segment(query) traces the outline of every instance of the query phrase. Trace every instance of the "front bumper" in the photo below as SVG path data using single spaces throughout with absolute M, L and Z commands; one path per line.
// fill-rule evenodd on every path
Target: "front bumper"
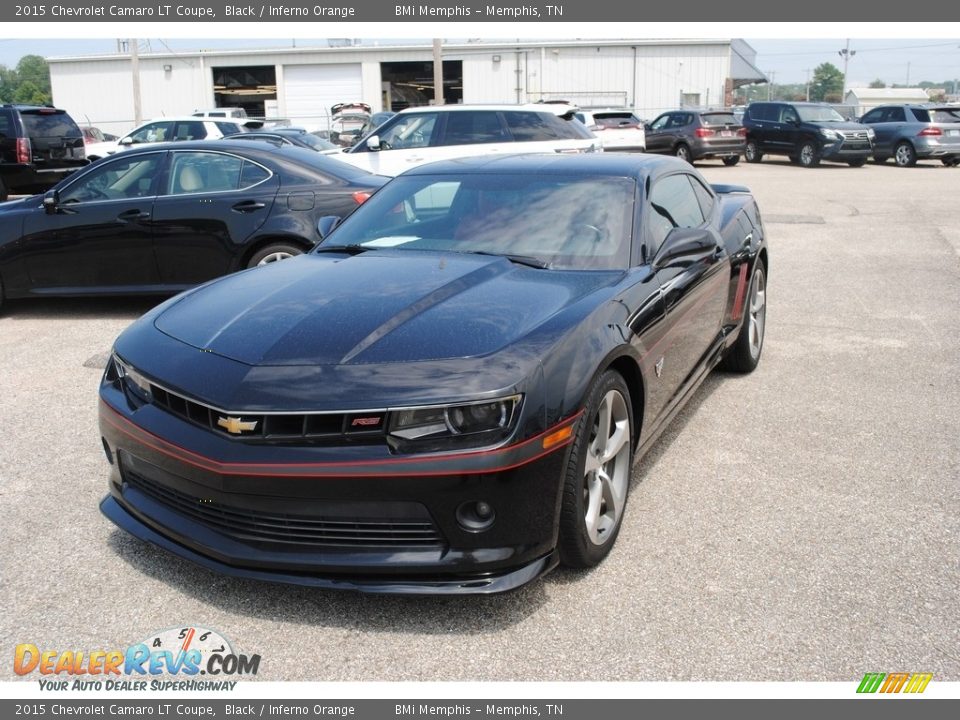
M 150 405 L 131 412 L 102 400 L 100 406 L 101 435 L 111 464 L 109 495 L 100 506 L 105 515 L 124 530 L 186 559 L 228 575 L 286 583 L 378 593 L 435 594 L 476 594 L 509 591 L 551 570 L 557 563 L 555 551 L 566 443 L 542 451 L 535 438 L 492 450 L 417 458 L 375 458 L 359 460 L 366 449 L 351 448 L 351 460 L 337 460 L 337 448 L 252 447 L 216 436 Z M 481 530 L 463 526 L 462 506 L 482 500 L 495 512 L 493 523 Z
M 857 142 L 846 140 L 823 143 L 821 151 L 821 157 L 826 160 L 832 160 L 844 162 L 851 160 L 867 160 L 873 155 L 873 145 L 869 142 Z

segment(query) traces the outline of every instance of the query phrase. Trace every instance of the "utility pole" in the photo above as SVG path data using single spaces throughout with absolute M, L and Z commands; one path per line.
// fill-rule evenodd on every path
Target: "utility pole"
M 808 103 L 810 100 L 810 87 L 811 75 L 812 69 L 807 69 L 803 72 L 805 72 L 807 76 L 805 88 L 806 100 Z
M 440 105 L 444 104 L 443 70 L 442 61 L 442 39 L 433 39 L 433 65 L 434 87 L 434 105 Z
M 909 60 L 907 64 L 906 79 L 906 87 L 910 88 L 910 64 Z
M 850 41 L 848 37 L 846 41 L 846 47 L 842 50 L 838 51 L 838 54 L 842 56 L 844 60 L 843 77 L 843 87 L 841 97 L 841 103 L 845 102 L 845 97 L 847 90 L 847 86 L 848 64 L 850 57 L 856 54 L 856 51 L 850 51 Z
M 135 126 L 139 126 L 142 122 L 141 96 L 138 45 L 138 39 L 129 39 L 128 41 L 131 58 L 131 65 L 133 92 L 134 122 Z
M 775 79 L 776 71 L 767 71 L 767 73 L 770 77 L 768 84 L 768 88 L 767 99 L 769 102 L 772 98 L 773 87 Z

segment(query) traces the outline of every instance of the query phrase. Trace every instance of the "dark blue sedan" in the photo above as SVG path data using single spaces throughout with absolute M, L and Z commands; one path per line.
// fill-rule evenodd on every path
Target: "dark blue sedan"
M 601 154 L 502 156 L 457 160 L 419 167 L 391 181 L 325 238 L 313 252 L 254 272 L 233 275 L 181 295 L 154 309 L 119 336 L 100 389 L 100 427 L 111 478 L 102 511 L 127 532 L 195 562 L 231 575 L 323 587 L 399 593 L 488 593 L 514 589 L 557 566 L 590 567 L 607 556 L 622 525 L 632 468 L 715 365 L 746 373 L 757 367 L 764 343 L 767 245 L 757 206 L 745 187 L 711 186 L 688 164 L 670 157 Z

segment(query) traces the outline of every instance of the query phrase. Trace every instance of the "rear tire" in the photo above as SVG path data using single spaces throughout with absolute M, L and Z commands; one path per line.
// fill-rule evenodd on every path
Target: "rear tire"
M 759 146 L 754 140 L 748 140 L 744 149 L 744 157 L 748 163 L 761 163 L 764 154 L 760 151 Z
M 853 168 L 859 168 L 864 166 L 866 162 L 866 159 L 857 159 L 853 160 L 848 160 L 848 165 Z
M 820 149 L 817 143 L 813 141 L 806 141 L 800 147 L 798 153 L 799 164 L 804 167 L 811 168 L 818 166 L 821 160 L 820 153 Z
M 733 166 L 737 165 L 740 159 L 739 154 L 738 156 L 728 157 L 722 159 L 724 166 Z
M 916 151 L 910 142 L 906 141 L 901 141 L 896 147 L 894 151 L 894 158 L 898 167 L 912 167 L 916 165 L 917 161 Z
M 723 369 L 739 373 L 750 373 L 757 367 L 762 352 L 765 332 L 766 294 L 765 266 L 759 258 L 756 262 L 746 295 L 744 313 L 740 333 L 734 344 L 729 350 L 721 363 Z
M 681 143 L 676 147 L 674 152 L 676 157 L 692 165 L 693 161 L 691 150 L 686 144 Z
M 0 202 L 7 201 L 9 196 L 8 191 L 5 185 L 0 178 Z
M 288 243 L 273 243 L 264 247 L 252 255 L 247 264 L 247 268 L 251 268 L 267 264 L 299 255 L 304 253 L 303 247 Z
M 575 437 L 569 451 L 564 482 L 558 541 L 558 549 L 561 562 L 568 567 L 585 568 L 596 566 L 609 554 L 620 528 L 629 488 L 632 465 L 634 427 L 629 390 L 620 374 L 608 369 L 595 382 L 588 393 L 584 413 L 578 421 Z
M 872 159 L 875 164 L 879 164 L 881 165 L 886 163 L 889 158 L 884 156 L 876 156 Z
M 941 158 L 941 163 L 946 166 L 951 167 L 955 167 L 960 166 L 960 158 Z

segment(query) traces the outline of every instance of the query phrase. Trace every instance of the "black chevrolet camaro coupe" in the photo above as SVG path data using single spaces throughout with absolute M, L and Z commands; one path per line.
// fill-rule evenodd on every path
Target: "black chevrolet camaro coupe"
M 173 293 L 227 273 L 305 252 L 318 243 L 317 220 L 327 214 L 347 215 L 388 180 L 303 149 L 249 141 L 169 142 L 122 152 L 92 164 L 67 177 L 47 193 L 0 204 L 0 299 L 21 297 Z
M 419 166 L 388 183 L 306 255 L 213 282 L 172 299 L 148 313 L 118 337 L 100 389 L 100 428 L 111 473 L 102 511 L 121 528 L 180 556 L 231 575 L 315 586 L 395 593 L 488 593 L 514 589 L 558 565 L 590 567 L 607 556 L 621 526 L 633 465 L 715 365 L 746 373 L 758 365 L 764 338 L 767 247 L 758 207 L 745 188 L 708 185 L 691 165 L 670 157 L 601 154 L 497 156 Z

